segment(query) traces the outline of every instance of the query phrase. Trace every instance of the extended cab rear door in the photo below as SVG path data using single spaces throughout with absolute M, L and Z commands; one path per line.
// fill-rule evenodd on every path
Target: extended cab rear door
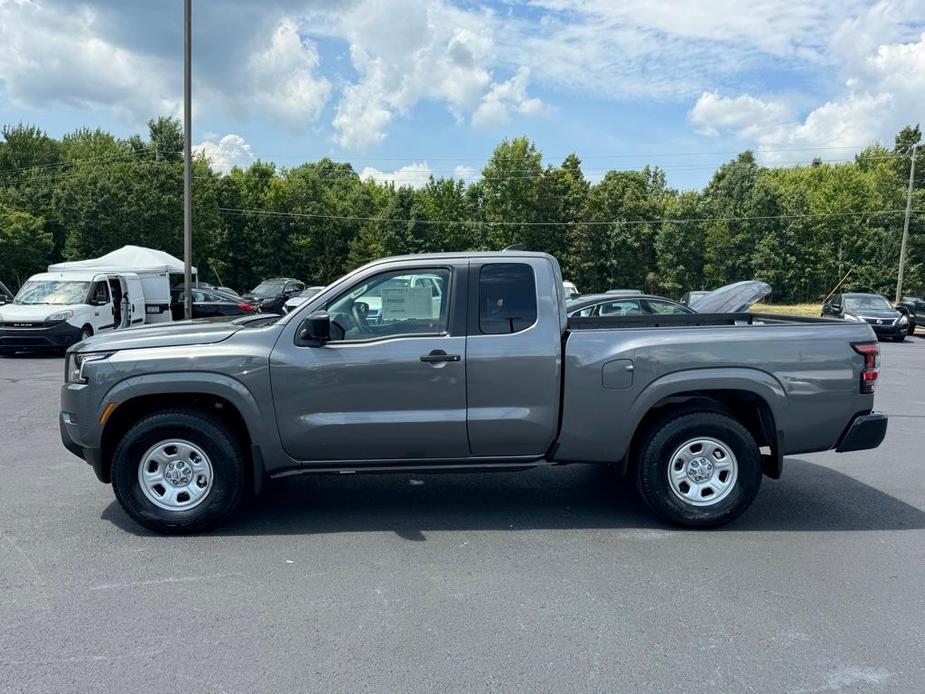
M 513 256 L 509 259 L 501 256 L 470 261 L 468 327 L 466 366 L 469 446 L 473 457 L 543 456 L 554 441 L 558 430 L 561 379 L 561 300 L 555 288 L 562 285 L 549 259 L 536 256 Z

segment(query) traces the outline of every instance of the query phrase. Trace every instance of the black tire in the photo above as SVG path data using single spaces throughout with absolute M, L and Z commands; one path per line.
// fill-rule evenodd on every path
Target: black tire
M 906 335 L 905 333 L 893 337 L 892 339 L 893 341 L 898 343 L 902 342 L 906 339 Z
M 637 487 L 644 501 L 658 516 L 672 524 L 690 528 L 710 528 L 720 526 L 734 520 L 748 508 L 758 493 L 762 476 L 760 451 L 753 437 L 743 425 L 732 417 L 715 412 L 696 412 L 677 416 L 653 427 L 643 439 L 637 458 Z M 669 482 L 669 468 L 673 465 L 672 455 L 685 443 L 698 437 L 707 437 L 720 442 L 734 454 L 738 471 L 730 489 L 723 498 L 709 506 L 699 506 L 683 501 L 675 492 Z
M 244 457 L 241 444 L 230 428 L 220 420 L 204 412 L 190 409 L 179 409 L 157 412 L 142 418 L 127 431 L 117 445 L 112 460 L 112 485 L 116 498 L 128 514 L 142 526 L 161 534 L 178 534 L 199 532 L 221 524 L 239 507 L 246 494 L 247 481 Z M 139 481 L 139 467 L 146 452 L 154 445 L 169 439 L 181 439 L 190 442 L 203 450 L 211 463 L 213 479 L 210 490 L 197 506 L 184 510 L 167 510 L 156 505 L 146 496 Z

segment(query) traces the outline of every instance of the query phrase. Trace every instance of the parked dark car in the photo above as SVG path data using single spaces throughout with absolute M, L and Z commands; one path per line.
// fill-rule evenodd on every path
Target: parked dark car
M 285 301 L 306 289 L 306 285 L 301 281 L 290 278 L 272 278 L 264 280 L 255 288 L 243 296 L 245 300 L 253 302 L 260 307 L 263 312 L 283 314 Z
M 255 304 L 244 300 L 240 297 L 214 289 L 204 289 L 194 288 L 192 292 L 193 302 L 192 318 L 202 318 L 247 315 L 259 312 L 260 308 Z M 184 320 L 185 289 L 181 286 L 171 289 L 171 313 L 174 320 Z
M 599 294 L 583 296 L 566 302 L 567 312 L 568 317 L 585 317 L 642 315 L 691 314 L 695 312 L 691 309 L 676 302 L 662 297 L 645 295 L 620 297 L 610 294 Z
M 823 304 L 821 316 L 869 323 L 879 339 L 888 338 L 900 343 L 907 337 L 909 319 L 899 311 L 894 308 L 886 298 L 878 294 L 868 293 L 845 293 L 836 295 Z
M 903 297 L 896 309 L 905 312 L 909 320 L 909 327 L 908 334 L 913 335 L 917 326 L 925 326 L 925 298 Z

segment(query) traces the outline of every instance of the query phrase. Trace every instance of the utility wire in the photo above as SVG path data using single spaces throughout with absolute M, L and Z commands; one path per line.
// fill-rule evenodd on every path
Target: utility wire
M 218 211 L 245 215 L 252 214 L 272 217 L 321 219 L 347 221 L 433 225 L 446 225 L 461 224 L 465 225 L 480 224 L 492 226 L 544 227 L 555 226 L 603 226 L 626 225 L 650 225 L 666 223 L 697 223 L 743 221 L 762 221 L 780 219 L 801 219 L 847 217 L 882 216 L 893 214 L 904 214 L 906 209 L 895 209 L 853 212 L 796 214 L 757 216 L 740 216 L 705 218 L 663 218 L 646 220 L 570 221 L 528 222 L 475 220 L 450 220 L 404 219 L 343 215 L 334 215 L 277 211 L 252 208 L 240 208 L 218 207 Z M 914 214 L 922 214 L 925 210 L 913 210 Z

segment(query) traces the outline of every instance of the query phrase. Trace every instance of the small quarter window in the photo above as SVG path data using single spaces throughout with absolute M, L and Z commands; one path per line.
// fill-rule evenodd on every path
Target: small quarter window
M 529 265 L 521 263 L 492 263 L 481 266 L 479 282 L 479 329 L 484 334 L 507 334 L 519 332 L 532 326 L 537 321 L 537 300 L 535 279 L 533 270 Z

